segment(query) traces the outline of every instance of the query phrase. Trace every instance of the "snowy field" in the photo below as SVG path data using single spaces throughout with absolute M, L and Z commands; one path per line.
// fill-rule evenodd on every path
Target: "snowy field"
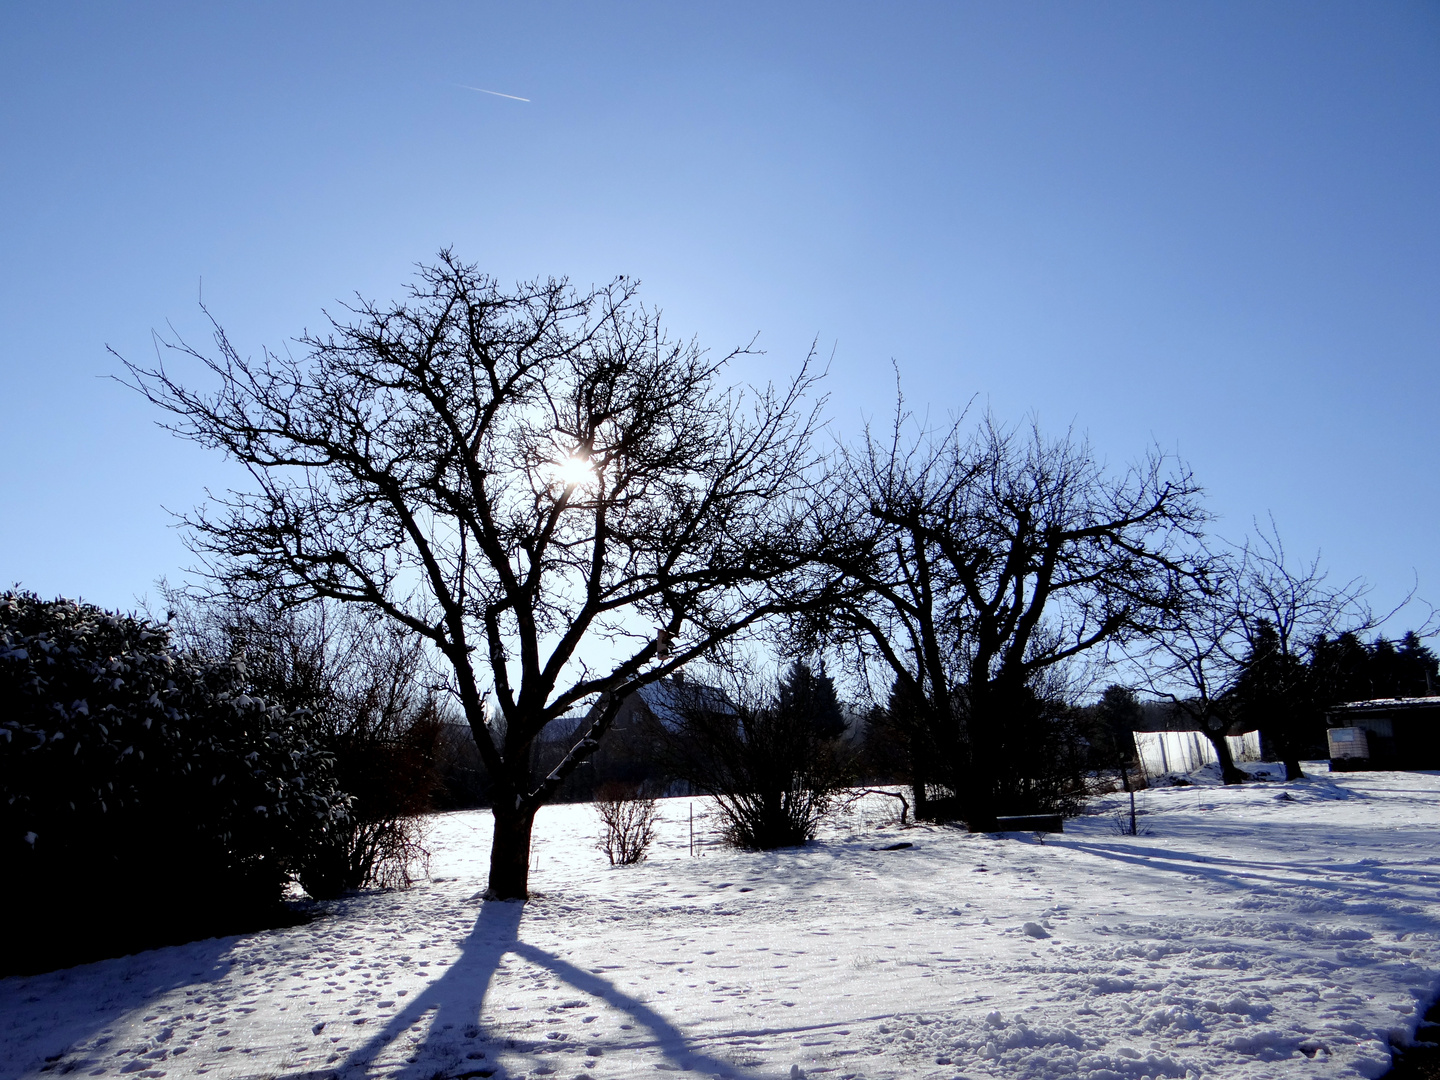
M 545 808 L 537 821 L 535 899 L 528 905 L 481 902 L 490 822 L 486 811 L 434 819 L 432 879 L 409 892 L 350 897 L 310 926 L 175 947 L 45 975 L 0 980 L 0 1080 L 31 1075 L 257 1077 L 631 1078 L 674 1072 L 723 1077 L 938 1078 L 1378 1077 L 1389 1066 L 1388 1040 L 1407 1038 L 1440 984 L 1440 773 L 1327 775 L 1317 764 L 1312 780 L 1153 790 L 1142 794 L 1144 836 L 1120 836 L 1110 808 L 1067 823 L 1064 836 L 971 836 L 956 828 L 895 826 L 893 801 L 870 796 L 808 848 L 750 855 L 708 845 L 688 854 L 690 800 L 668 800 L 659 848 L 644 866 L 612 870 L 596 850 L 593 812 L 583 806 Z M 708 840 L 712 824 L 696 799 L 697 834 Z

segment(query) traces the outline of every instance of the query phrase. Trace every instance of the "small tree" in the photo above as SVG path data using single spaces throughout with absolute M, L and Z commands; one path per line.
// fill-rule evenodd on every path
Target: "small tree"
M 1133 734 L 1141 718 L 1141 708 L 1134 689 L 1117 684 L 1111 684 L 1105 688 L 1095 709 L 1096 723 L 1093 729 L 1092 742 L 1104 767 L 1114 770 L 1129 800 L 1128 835 L 1138 835 L 1138 824 L 1134 788 L 1131 778 L 1131 771 L 1135 765 L 1135 746 Z
M 866 783 L 898 783 L 910 786 L 917 817 L 923 817 L 930 774 L 925 767 L 936 758 L 930 746 L 930 728 L 924 722 L 923 703 L 914 704 L 909 695 L 914 691 L 910 685 L 896 678 L 891 685 L 885 706 L 873 705 L 866 716 L 861 763 Z
M 815 670 L 806 661 L 797 659 L 792 664 L 779 685 L 776 706 L 781 710 L 791 712 L 804 719 L 819 739 L 836 739 L 846 731 L 846 722 L 839 704 L 833 681 L 826 672 L 823 660 Z
M 1369 588 L 1360 578 L 1332 586 L 1318 556 L 1298 563 L 1288 556 L 1273 520 L 1241 546 L 1203 558 L 1204 574 L 1187 580 L 1180 599 L 1135 656 L 1152 692 L 1166 699 L 1212 741 L 1228 784 L 1242 782 L 1246 775 L 1233 764 L 1226 737 L 1233 725 L 1261 732 L 1267 748 L 1284 762 L 1287 779 L 1302 778 L 1301 753 L 1322 741 L 1324 708 L 1370 683 L 1370 660 L 1357 635 L 1386 621 L 1411 599 L 1378 617 L 1367 602 Z
M 1238 597 L 1240 580 L 1232 559 L 1210 557 L 1205 560 L 1205 574 L 1188 580 L 1182 601 L 1169 612 L 1155 632 L 1139 643 L 1137 668 L 1151 693 L 1170 704 L 1174 714 L 1185 719 L 1211 742 L 1221 769 L 1223 782 L 1228 785 L 1244 783 L 1248 775 L 1235 764 L 1227 736 L 1237 716 L 1233 687 L 1240 669 L 1243 619 Z
M 610 781 L 600 787 L 593 804 L 602 826 L 602 836 L 597 846 L 606 856 L 611 865 L 631 865 L 643 861 L 654 838 L 654 830 L 657 813 L 657 800 L 642 796 L 637 785 Z
M 1231 695 L 1237 712 L 1251 727 L 1258 727 L 1284 763 L 1287 780 L 1303 779 L 1300 754 L 1321 735 L 1323 728 L 1323 689 L 1316 681 L 1313 662 L 1327 637 L 1347 631 L 1354 634 L 1379 626 L 1410 599 L 1378 618 L 1367 602 L 1369 585 L 1357 578 L 1338 586 L 1331 585 L 1318 555 L 1298 564 L 1288 557 L 1273 520 L 1268 530 L 1260 529 L 1241 551 L 1235 610 L 1244 649 L 1236 649 L 1239 661 Z

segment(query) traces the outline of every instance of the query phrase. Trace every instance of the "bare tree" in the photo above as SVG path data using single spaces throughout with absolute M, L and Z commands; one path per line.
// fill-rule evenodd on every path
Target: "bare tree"
M 1393 609 L 1377 616 L 1368 603 L 1369 586 L 1359 577 L 1337 586 L 1330 584 L 1319 554 L 1298 563 L 1288 555 L 1273 518 L 1242 543 L 1206 557 L 1204 574 L 1191 580 L 1182 600 L 1137 653 L 1138 667 L 1150 692 L 1167 700 L 1213 742 L 1227 784 L 1243 782 L 1245 774 L 1234 765 L 1225 736 L 1237 719 L 1258 730 L 1285 764 L 1287 780 L 1303 777 L 1300 756 L 1307 740 L 1306 724 L 1317 720 L 1324 707 L 1325 688 L 1318 684 L 1314 664 L 1316 651 L 1337 634 L 1356 635 L 1375 628 L 1408 603 L 1410 595 Z
M 1233 615 L 1243 646 L 1231 694 L 1237 708 L 1249 714 L 1284 762 L 1287 781 L 1304 777 L 1299 757 L 1305 745 L 1304 722 L 1320 712 L 1311 664 L 1316 646 L 1326 638 L 1344 632 L 1358 634 L 1375 628 L 1409 602 L 1409 595 L 1394 609 L 1377 616 L 1368 602 L 1370 586 L 1358 577 L 1338 586 L 1330 584 L 1319 555 L 1297 563 L 1288 556 L 1272 518 L 1268 530 L 1260 526 L 1240 550 Z
M 855 588 L 831 609 L 829 632 L 845 634 L 893 673 L 902 696 L 921 717 L 934 774 L 959 797 L 962 815 L 973 830 L 992 827 L 999 805 L 1021 797 L 1013 764 L 1024 753 L 1027 722 L 1043 712 L 1045 675 L 1090 651 L 1151 632 L 1182 597 L 1182 583 L 1196 571 L 1187 554 L 1206 519 L 1190 472 L 1156 452 L 1117 476 L 1106 470 L 1086 443 L 1071 437 L 1048 441 L 1036 430 L 1006 430 L 988 417 L 968 439 L 958 425 L 943 433 L 910 435 L 903 407 L 883 441 L 869 434 L 859 449 L 842 454 L 832 474 L 831 496 L 820 510 L 856 539 L 819 545 L 850 576 Z
M 1242 660 L 1244 622 L 1240 602 L 1240 575 L 1234 560 L 1212 556 L 1205 559 L 1206 573 L 1190 579 L 1185 597 L 1168 614 L 1156 631 L 1141 641 L 1136 668 L 1150 693 L 1166 702 L 1212 742 L 1226 785 L 1243 783 L 1247 775 L 1235 765 L 1227 735 L 1236 718 L 1233 690 Z
M 444 251 L 395 306 L 360 301 L 324 333 L 303 335 L 304 354 L 242 359 L 217 325 L 213 357 L 178 342 L 169 347 L 203 363 L 220 382 L 212 394 L 191 389 L 164 368 L 128 366 L 135 387 L 175 417 L 170 430 L 228 455 L 249 470 L 254 488 L 221 496 L 185 518 L 195 550 L 215 569 L 289 604 L 320 598 L 362 605 L 420 636 L 442 657 L 494 787 L 494 828 L 489 887 L 494 898 L 526 897 L 533 814 L 596 747 L 627 694 L 797 603 L 794 507 L 805 489 L 817 412 L 803 405 L 812 377 L 804 370 L 787 388 L 750 395 L 716 390 L 717 361 L 692 343 L 672 342 L 626 278 L 585 293 L 553 280 L 519 285 L 509 292 Z M 588 705 L 571 750 L 547 776 L 532 775 L 531 747 L 546 724 Z

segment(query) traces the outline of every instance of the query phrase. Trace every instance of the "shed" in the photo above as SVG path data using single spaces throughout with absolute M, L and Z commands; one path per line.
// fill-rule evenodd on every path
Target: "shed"
M 1384 698 L 1346 703 L 1332 707 L 1327 713 L 1330 767 L 1333 772 L 1372 769 L 1440 769 L 1440 695 L 1411 698 Z

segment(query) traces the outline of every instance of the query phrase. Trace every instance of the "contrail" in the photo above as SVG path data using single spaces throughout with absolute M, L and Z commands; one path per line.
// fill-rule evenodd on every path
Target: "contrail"
M 461 88 L 523 102 L 529 103 L 531 99 L 526 98 L 462 84 L 455 84 Z

